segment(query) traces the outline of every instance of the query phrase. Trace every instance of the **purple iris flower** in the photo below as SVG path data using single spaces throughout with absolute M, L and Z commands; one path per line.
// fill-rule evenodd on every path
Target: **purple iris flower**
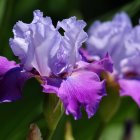
M 140 88 L 140 60 L 139 62 L 140 56 L 140 25 L 139 25 L 134 28 L 133 28 L 130 20 L 127 14 L 123 12 L 116 14 L 112 20 L 113 21 L 109 21 L 101 23 L 100 21 L 95 21 L 89 30 L 89 38 L 87 41 L 87 46 L 88 54 L 85 53 L 85 56 L 89 56 L 86 58 L 99 59 L 104 55 L 107 51 L 112 58 L 114 65 L 114 74 L 116 79 L 117 79 L 120 86 L 120 95 L 123 96 L 131 96 L 133 99 L 138 105 L 140 108 L 140 96 L 139 92 Z
M 48 93 L 55 93 L 60 99 L 63 103 L 65 110 L 66 114 L 72 114 L 76 120 L 81 117 L 81 107 L 84 107 L 87 113 L 89 118 L 94 115 L 97 109 L 99 103 L 102 97 L 106 95 L 105 86 L 105 81 L 100 81 L 99 74 L 103 71 L 112 71 L 112 61 L 108 55 L 103 59 L 90 64 L 91 63 L 84 62 L 79 52 L 79 49 L 86 40 L 87 38 L 87 34 L 83 29 L 87 24 L 82 20 L 76 20 L 76 17 L 72 17 L 68 19 L 58 22 L 56 28 L 53 25 L 50 17 L 43 17 L 43 13 L 38 10 L 34 11 L 34 17 L 33 21 L 29 24 L 24 23 L 20 21 L 15 24 L 13 31 L 15 37 L 10 39 L 10 45 L 13 52 L 21 61 L 20 66 L 18 64 L 18 70 L 17 79 L 14 81 L 19 83 L 19 87 L 24 84 L 22 82 L 20 86 L 20 81 L 28 78 L 24 78 L 25 74 L 31 75 L 37 77 L 41 83 L 43 87 L 43 92 Z M 10 93 L 3 92 L 4 99 L 10 101 L 9 97 L 12 95 L 13 98 L 11 100 L 17 99 L 17 94 L 21 95 L 20 93 L 16 93 L 14 88 Z M 10 66 L 12 62 L 7 61 L 8 69 L 10 72 L 11 68 Z M 60 35 L 59 29 L 64 29 L 64 35 Z M 8 75 L 6 70 L 3 76 L 7 75 L 7 80 L 8 78 L 12 81 Z M 4 76 L 3 79 L 6 81 Z M 14 68 L 16 67 L 14 63 Z M 13 74 L 12 72 L 8 73 Z
M 129 18 L 126 13 L 122 12 L 123 13 L 116 14 L 112 20 L 112 21 L 103 22 L 103 23 L 99 21 L 95 21 L 90 28 L 88 32 L 89 36 L 88 40 L 87 41 L 87 49 L 90 55 L 94 56 L 93 60 L 94 59 L 99 59 L 101 58 L 108 52 L 111 56 L 114 62 L 114 66 L 117 71 L 119 71 L 120 67 L 119 68 L 119 63 L 124 57 L 125 59 L 125 52 L 124 41 L 123 41 L 125 37 L 130 31 L 132 28 L 131 22 Z
M 125 45 L 127 56 L 127 57 L 122 60 L 120 64 L 121 68 L 121 73 L 123 73 L 123 76 L 120 78 L 119 83 L 121 88 L 120 92 L 122 96 L 131 96 L 133 99 L 138 105 L 140 108 L 140 96 L 139 92 L 140 88 L 140 55 L 140 24 L 133 28 L 133 29 L 127 36 L 125 40 Z

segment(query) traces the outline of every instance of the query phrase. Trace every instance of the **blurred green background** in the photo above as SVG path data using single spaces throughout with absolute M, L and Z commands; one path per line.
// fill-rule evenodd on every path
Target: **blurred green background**
M 45 16 L 50 16 L 52 19 L 55 25 L 57 21 L 71 16 L 75 16 L 86 21 L 88 25 L 87 24 L 86 31 L 92 22 L 98 19 L 102 21 L 109 20 L 116 12 L 123 11 L 127 12 L 131 18 L 134 25 L 138 24 L 138 21 L 140 17 L 140 0 L 0 0 L 0 54 L 14 60 L 18 61 L 16 57 L 13 54 L 9 46 L 9 38 L 13 36 L 12 29 L 15 23 L 19 20 L 28 23 L 32 21 L 33 15 L 33 10 L 39 9 L 43 12 Z M 111 90 L 113 91 L 109 91 L 109 96 L 104 98 L 99 110 L 97 112 L 95 116 L 88 120 L 86 114 L 83 113 L 83 118 L 75 122 L 71 116 L 63 115 L 53 136 L 53 140 L 72 140 L 73 138 L 77 140 L 96 140 L 100 136 L 101 140 L 140 140 L 140 112 L 137 106 L 129 97 L 122 98 L 118 97 L 118 92 Z M 46 124 L 42 112 L 42 108 L 45 94 L 41 93 L 41 88 L 38 82 L 31 78 L 26 84 L 24 88 L 23 94 L 23 99 L 13 103 L 8 103 L 0 104 L 0 140 L 25 140 L 27 136 L 29 129 L 29 125 L 34 122 L 40 127 L 43 136 L 45 136 L 47 132 L 45 129 Z M 125 132 L 128 136 L 130 134 L 131 139 L 124 139 Z M 133 133 L 129 132 L 132 128 L 132 132 Z M 128 135 L 127 132 L 124 131 L 128 131 Z

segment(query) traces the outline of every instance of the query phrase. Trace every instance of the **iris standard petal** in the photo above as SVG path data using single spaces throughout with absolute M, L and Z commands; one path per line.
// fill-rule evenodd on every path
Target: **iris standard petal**
M 79 53 L 79 49 L 82 45 L 84 41 L 85 42 L 87 38 L 87 33 L 83 30 L 86 25 L 86 23 L 82 20 L 76 20 L 76 17 L 72 17 L 68 19 L 65 19 L 57 24 L 57 29 L 58 29 L 62 28 L 64 31 L 64 36 L 62 36 L 62 39 L 60 49 L 63 50 L 64 58 L 64 59 L 66 63 L 66 65 L 63 71 L 67 71 L 71 70 L 75 66 L 76 62 L 80 60 L 81 58 L 80 54 Z
M 91 27 L 89 30 L 89 38 L 87 41 L 87 48 L 90 55 L 98 57 L 96 56 L 98 56 L 101 58 L 108 52 L 112 58 L 114 62 L 114 66 L 117 71 L 119 71 L 120 68 L 119 65 L 120 60 L 126 57 L 126 49 L 124 43 L 124 39 L 129 32 L 130 34 L 130 32 L 132 28 L 131 22 L 127 14 L 123 12 L 115 15 L 112 21 L 109 21 L 101 23 L 100 21 L 95 22 Z
M 13 30 L 14 36 L 13 40 L 11 37 L 10 41 L 10 45 L 15 55 L 18 56 L 21 61 L 21 63 L 25 69 L 29 71 L 33 69 L 31 68 L 35 68 L 42 76 L 49 76 L 51 67 L 49 63 L 51 63 L 50 60 L 56 53 L 60 45 L 61 37 L 59 33 L 54 27 L 52 24 L 51 18 L 49 17 L 43 17 L 43 13 L 38 10 L 34 11 L 34 16 L 33 21 L 29 24 L 24 23 L 20 21 L 16 23 Z
M 32 60 L 31 63 L 34 68 L 39 72 L 41 76 L 49 76 L 52 71 L 53 74 L 53 67 L 57 67 L 56 66 L 55 62 L 57 60 L 53 58 L 57 55 L 57 54 L 60 44 L 61 38 L 60 34 L 56 31 L 51 29 L 49 26 L 45 26 L 39 23 L 37 23 L 31 27 L 33 28 L 31 29 L 34 34 L 35 35 L 31 36 L 30 51 L 30 56 L 34 55 Z M 30 62 L 31 61 L 27 62 L 30 63 Z M 52 60 L 56 60 L 54 61 Z

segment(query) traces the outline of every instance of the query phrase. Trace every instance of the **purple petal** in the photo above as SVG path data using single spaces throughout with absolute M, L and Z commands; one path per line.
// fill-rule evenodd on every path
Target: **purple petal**
M 95 61 L 96 60 L 100 60 L 100 57 L 92 55 L 89 55 L 88 51 L 86 49 L 82 48 L 80 48 L 79 52 L 82 57 L 82 60 L 90 63 L 91 62 Z
M 56 93 L 57 94 L 61 85 L 62 81 L 62 79 L 58 78 L 46 78 L 45 80 L 45 84 L 42 84 L 43 88 L 43 92 L 50 93 Z
M 11 69 L 10 69 L 4 76 L 0 77 L 0 102 L 9 102 L 14 101 L 20 98 L 21 98 L 22 93 L 22 89 L 24 84 L 27 79 L 31 78 L 31 75 L 29 73 L 23 72 L 21 68 L 20 67 L 16 67 Z
M 0 76 L 2 76 L 8 71 L 13 68 L 19 66 L 13 61 L 8 61 L 8 59 L 2 56 L 0 56 Z
M 21 68 L 20 68 L 18 64 L 17 64 L 13 61 L 8 61 L 8 59 L 4 57 L 0 56 L 0 102 L 8 102 L 16 100 L 20 98 L 21 96 L 21 91 L 24 84 L 26 80 L 30 78 L 32 76 L 29 73 L 23 72 Z
M 78 70 L 80 71 L 73 72 L 71 76 L 70 76 L 66 79 L 60 82 L 55 82 L 51 83 L 51 86 L 54 86 L 56 90 L 52 89 L 53 91 L 57 91 L 57 95 L 62 101 L 64 105 L 67 116 L 68 114 L 72 114 L 73 115 L 75 119 L 79 119 L 81 116 L 81 107 L 84 107 L 87 113 L 89 118 L 93 116 L 95 113 L 97 109 L 102 97 L 106 95 L 105 88 L 105 83 L 103 80 L 102 82 L 100 81 L 98 75 L 95 73 L 90 71 Z M 48 90 L 50 87 L 50 85 L 45 85 L 44 86 L 44 92 L 48 92 Z M 55 83 L 55 85 L 52 84 Z M 87 84 L 88 82 L 88 86 Z M 46 87 L 48 86 L 48 88 Z
M 97 70 L 97 73 L 103 72 L 104 71 L 113 72 L 113 62 L 111 58 L 108 54 L 107 52 L 107 55 L 102 59 L 98 61 L 92 63 L 91 66 L 96 72 Z
M 100 74 L 102 72 L 108 71 L 109 72 L 113 72 L 113 63 L 111 58 L 108 54 L 102 59 L 97 61 L 91 62 L 93 63 L 89 63 L 82 61 L 80 61 L 77 63 L 78 67 L 77 65 L 78 68 L 76 69 L 86 69 L 94 72 L 98 74 Z
M 139 107 L 140 107 L 140 93 L 139 95 L 140 87 L 140 81 L 138 80 L 129 80 L 121 79 L 120 81 L 119 79 L 119 83 L 121 90 L 120 91 L 120 95 L 123 96 L 129 96 L 136 102 Z

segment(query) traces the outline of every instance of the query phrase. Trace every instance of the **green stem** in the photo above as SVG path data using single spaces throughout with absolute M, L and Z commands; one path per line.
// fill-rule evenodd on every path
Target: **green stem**
M 102 134 L 103 130 L 104 131 L 106 124 L 102 122 L 101 122 L 98 128 L 97 129 L 95 134 L 92 140 L 100 140 L 100 138 Z
M 62 106 L 62 105 L 60 101 L 55 95 L 51 94 L 50 94 L 46 96 L 45 99 L 43 109 L 44 114 L 47 125 L 47 129 L 46 140 L 51 140 L 57 126 L 61 118 L 63 113 Z
M 46 140 L 51 140 L 54 133 L 54 131 L 47 130 L 49 131 L 47 131 Z

